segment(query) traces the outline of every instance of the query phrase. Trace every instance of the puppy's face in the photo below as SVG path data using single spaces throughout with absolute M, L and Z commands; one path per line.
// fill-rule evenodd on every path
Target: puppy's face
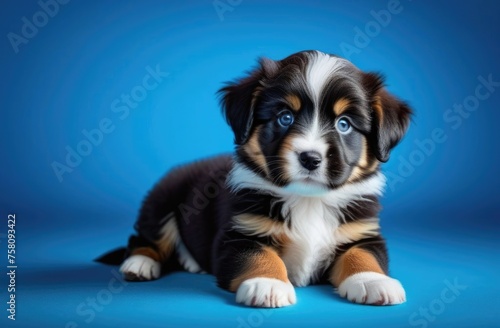
M 235 134 L 238 161 L 277 186 L 286 188 L 299 194 L 317 194 L 366 178 L 378 170 L 379 163 L 387 160 L 391 149 L 400 141 L 407 127 L 410 115 L 409 108 L 386 91 L 380 76 L 362 72 L 345 59 L 314 51 L 296 53 L 279 62 L 261 58 L 259 65 L 249 76 L 221 89 L 223 106 L 226 117 Z

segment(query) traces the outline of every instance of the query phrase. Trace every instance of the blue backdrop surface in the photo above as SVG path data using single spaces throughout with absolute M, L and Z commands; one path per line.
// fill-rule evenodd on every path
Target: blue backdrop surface
M 497 127 L 500 120 L 499 1 L 452 2 L 446 1 L 227 1 L 94 1 L 42 0 L 4 2 L 0 13 L 2 86 L 1 90 L 0 255 L 1 327 L 55 326 L 64 327 L 107 326 L 215 327 L 332 326 L 498 326 L 500 298 L 498 283 L 500 218 Z M 224 82 L 243 75 L 260 55 L 277 59 L 304 49 L 316 49 L 347 57 L 362 69 L 384 72 L 390 90 L 410 103 L 416 114 L 406 137 L 383 168 L 389 179 L 381 222 L 390 247 L 392 273 L 406 286 L 409 302 L 397 307 L 367 307 L 350 304 L 337 297 L 329 286 L 298 288 L 298 305 L 279 310 L 257 310 L 236 306 L 233 295 L 216 288 L 213 276 L 178 273 L 147 284 L 124 284 L 116 275 L 116 268 L 91 263 L 97 255 L 126 242 L 144 194 L 169 167 L 232 150 L 233 135 L 222 118 L 215 94 Z M 8 320 L 7 234 L 8 214 L 16 214 L 16 321 Z

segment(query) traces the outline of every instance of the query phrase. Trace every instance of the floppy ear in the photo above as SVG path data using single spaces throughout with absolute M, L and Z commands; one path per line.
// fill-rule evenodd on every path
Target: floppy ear
M 377 159 L 382 162 L 387 162 L 389 158 L 390 152 L 399 142 L 405 134 L 409 124 L 412 112 L 409 106 L 388 92 L 384 86 L 384 80 L 381 75 L 374 73 L 364 73 L 363 80 L 363 84 L 368 93 L 370 105 L 372 112 L 372 124 L 369 141 Z
M 221 102 L 222 110 L 227 122 L 233 130 L 235 137 L 235 144 L 242 145 L 248 140 L 253 124 L 255 106 L 262 86 L 262 81 L 266 78 L 272 77 L 278 69 L 278 63 L 269 59 L 263 58 L 259 60 L 259 66 L 249 73 L 248 76 L 229 83 L 218 91 L 221 98 Z

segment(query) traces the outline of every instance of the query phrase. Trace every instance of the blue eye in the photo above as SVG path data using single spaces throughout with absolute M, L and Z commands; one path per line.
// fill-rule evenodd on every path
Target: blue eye
M 342 118 L 337 121 L 337 129 L 340 133 L 344 134 L 349 133 L 351 129 L 351 125 L 349 121 L 347 119 L 343 118 Z
M 283 127 L 289 127 L 294 121 L 294 117 L 291 111 L 288 110 L 284 110 L 278 114 L 278 124 Z

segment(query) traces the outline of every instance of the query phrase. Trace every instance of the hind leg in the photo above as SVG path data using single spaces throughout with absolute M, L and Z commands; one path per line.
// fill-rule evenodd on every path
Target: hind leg
M 171 257 L 179 238 L 178 230 L 175 218 L 171 217 L 162 227 L 159 234 L 160 238 L 154 242 L 150 242 L 141 236 L 137 237 L 132 237 L 129 242 L 129 255 L 121 265 L 120 270 L 126 280 L 133 281 L 146 281 L 160 278 L 162 265 Z

